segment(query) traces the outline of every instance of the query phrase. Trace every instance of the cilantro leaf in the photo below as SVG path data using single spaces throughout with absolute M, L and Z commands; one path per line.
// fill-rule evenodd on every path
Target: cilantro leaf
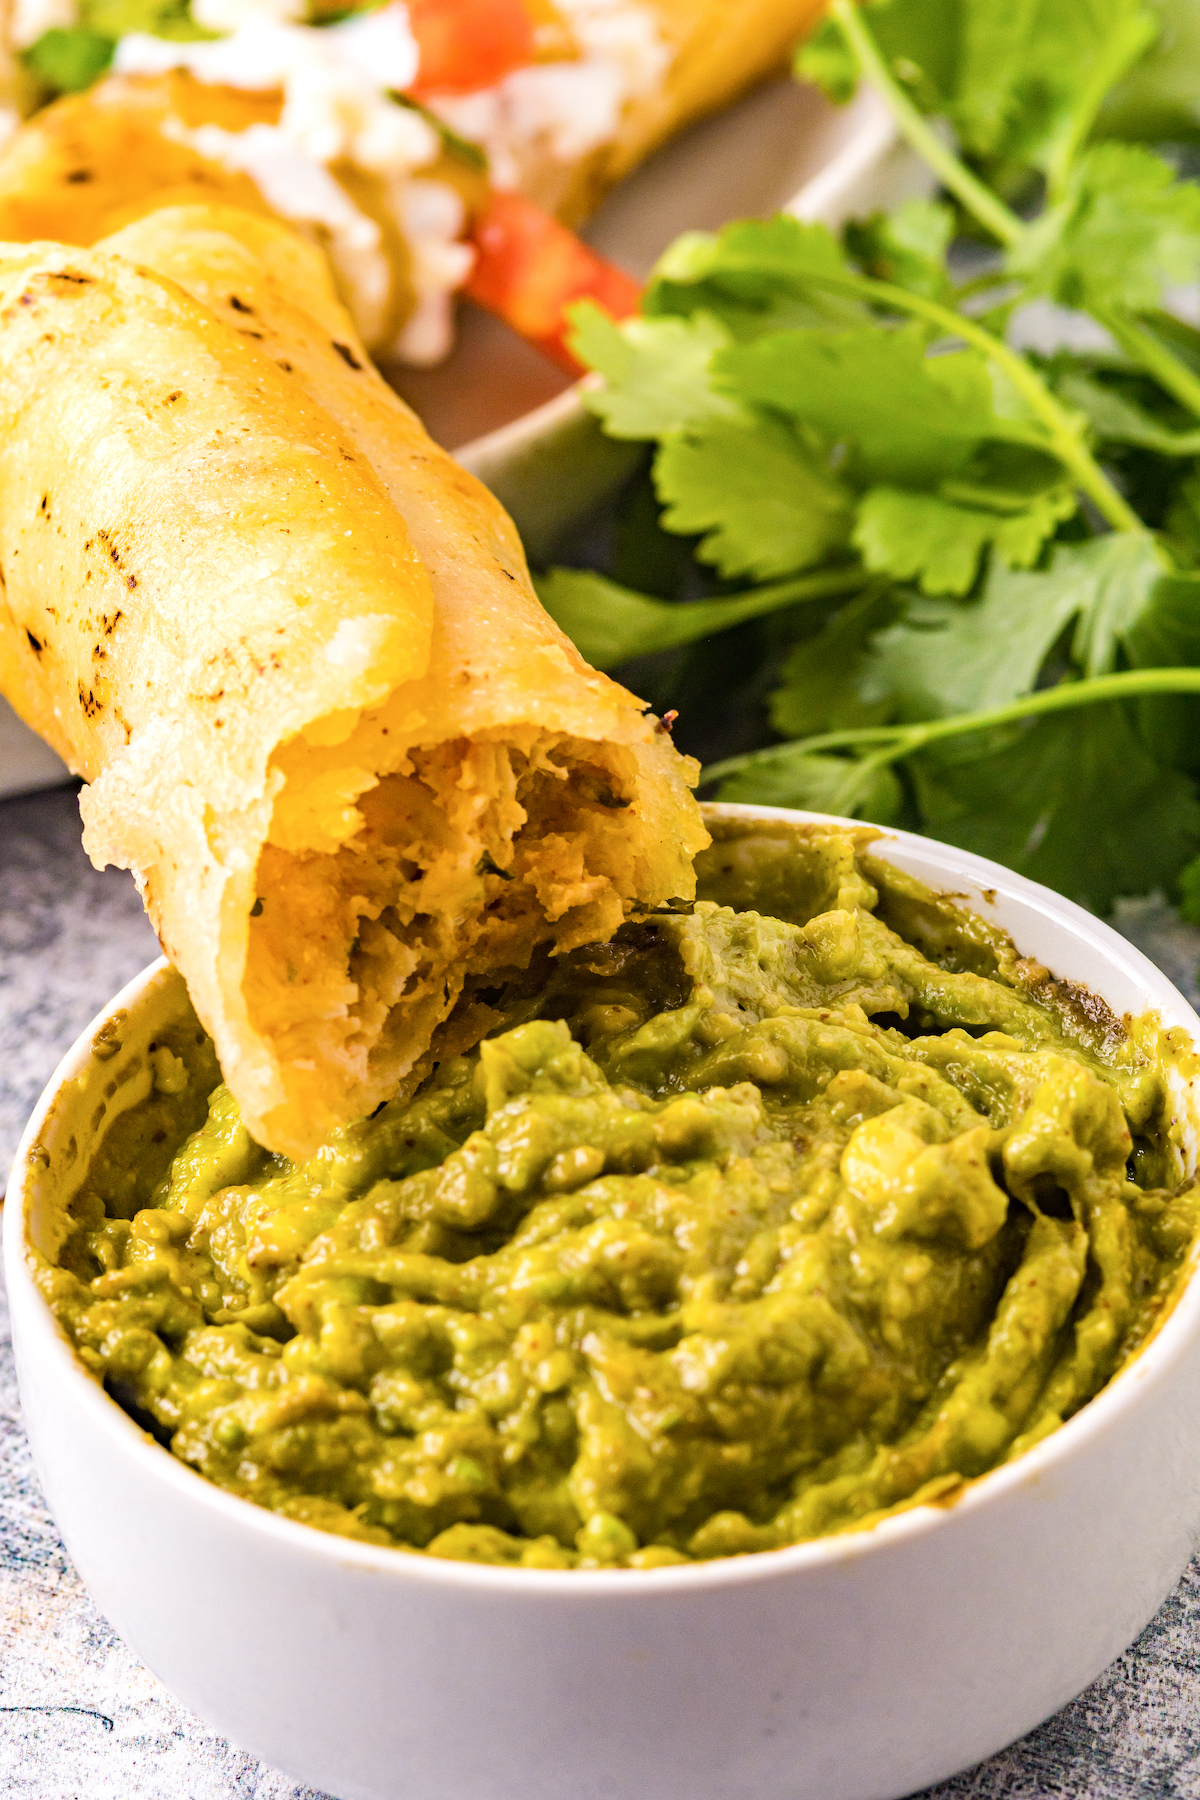
M 1094 433 L 1102 442 L 1135 446 L 1172 458 L 1200 456 L 1200 430 L 1181 431 L 1166 426 L 1149 410 L 1127 395 L 1081 370 L 1069 369 L 1055 382 L 1055 392 L 1069 405 L 1086 417 Z
M 928 356 L 925 329 L 916 325 L 893 329 L 876 325 L 837 334 L 801 330 L 771 334 L 751 344 L 735 344 L 714 354 L 713 383 L 730 396 L 785 412 L 821 433 L 831 443 L 848 441 L 855 446 L 857 471 L 867 480 L 918 486 L 961 471 L 983 439 L 1007 439 L 1038 444 L 1035 428 L 997 413 L 987 360 L 972 348 Z
M 1168 565 L 1151 534 L 1128 532 L 1100 538 L 1087 545 L 1059 550 L 1055 566 L 1085 568 L 1090 579 L 1090 589 L 1072 647 L 1074 658 L 1087 676 L 1111 672 L 1118 662 L 1118 653 L 1149 603 L 1155 586 Z
M 852 540 L 870 571 L 886 573 L 901 581 L 916 579 L 925 594 L 966 594 L 974 584 L 983 555 L 990 546 L 1001 566 L 1029 568 L 1059 523 L 1077 509 L 1072 491 L 1060 485 L 1029 498 L 1020 510 L 963 506 L 936 495 L 881 485 L 868 491 L 860 505 Z
M 1030 575 L 999 568 L 992 570 L 978 599 L 967 602 L 911 601 L 902 620 L 873 640 L 862 688 L 867 695 L 891 694 L 902 719 L 917 720 L 1000 706 L 1031 690 L 1051 649 L 1084 603 L 1087 581 L 1074 568 Z
M 1000 158 L 1048 170 L 1061 147 L 1081 125 L 1086 129 L 1103 94 L 1131 67 L 1158 35 L 1158 23 L 1143 0 L 1022 0 L 998 6 L 994 0 L 960 0 L 960 51 L 948 110 L 965 146 L 976 156 Z
M 538 595 L 545 608 L 593 667 L 606 671 L 639 656 L 688 645 L 751 620 L 799 603 L 807 597 L 791 582 L 728 598 L 682 602 L 655 600 L 594 572 L 558 567 L 535 579 Z M 853 570 L 844 584 L 852 585 Z
M 869 26 L 892 73 L 923 111 L 946 114 L 970 157 L 1048 170 L 1066 143 L 1086 132 L 1106 92 L 1132 69 L 1159 34 L 1157 14 L 1141 0 L 1007 0 L 881 0 L 866 9 Z M 796 60 L 799 74 L 822 85 L 834 100 L 846 101 L 855 88 L 855 67 L 831 21 L 818 28 Z
M 673 314 L 689 316 L 700 310 L 720 319 L 734 337 L 751 339 L 767 331 L 799 326 L 817 329 L 841 329 L 868 319 L 869 313 L 860 300 L 811 286 L 815 274 L 852 273 L 840 246 L 825 226 L 805 224 L 782 213 L 769 219 L 735 222 L 716 234 L 689 231 L 679 238 L 657 263 L 642 299 L 642 311 L 648 317 Z
M 899 814 L 903 801 L 901 786 L 891 768 L 848 757 L 797 751 L 749 767 L 722 780 L 717 792 L 719 800 L 749 804 L 781 806 L 859 818 L 882 824 L 892 823 Z
M 583 389 L 584 404 L 602 420 L 609 436 L 626 439 L 652 439 L 712 417 L 737 417 L 738 407 L 711 387 L 707 373 L 715 350 L 729 343 L 729 334 L 715 319 L 703 313 L 691 318 L 631 319 L 619 325 L 592 301 L 579 302 L 570 312 L 573 328 L 568 347 L 604 380 L 604 387 Z
M 75 93 L 89 88 L 107 71 L 115 50 L 115 39 L 84 27 L 47 29 L 23 53 L 24 63 L 35 77 L 57 93 Z
M 800 46 L 795 54 L 794 71 L 798 77 L 818 87 L 837 105 L 844 105 L 854 97 L 859 81 L 857 60 L 836 23 L 828 18 L 819 21 L 809 37 Z
M 866 7 L 871 28 L 895 75 L 926 111 L 942 110 L 955 87 L 959 54 L 961 0 L 877 0 Z M 843 103 L 853 96 L 856 85 L 856 63 L 834 21 L 823 20 L 796 54 L 796 74 L 820 86 L 834 102 Z
M 1150 0 L 1161 28 L 1155 43 L 1108 94 L 1098 116 L 1098 127 L 1102 136 L 1153 143 L 1194 141 L 1197 130 L 1197 102 L 1200 98 L 1200 12 L 1192 0 Z
M 808 737 L 819 731 L 838 731 L 847 726 L 883 724 L 894 708 L 890 694 L 863 698 L 861 679 L 868 644 L 873 634 L 892 621 L 897 609 L 893 595 L 872 587 L 849 603 L 813 637 L 800 639 L 783 666 L 783 678 L 770 699 L 771 722 L 781 737 Z
M 1073 620 L 1082 617 L 1085 626 L 1076 634 L 1076 650 L 1101 656 L 1105 668 L 1112 667 L 1118 635 L 1144 603 L 1163 566 L 1150 538 L 1117 533 L 1078 545 L 1059 545 L 1047 570 L 1030 574 L 992 567 L 979 598 L 967 602 L 911 601 L 903 619 L 874 639 L 861 681 L 863 697 L 890 694 L 902 719 L 917 720 L 1002 706 L 1033 689 L 1049 654 Z
M 662 442 L 654 463 L 654 481 L 664 507 L 663 524 L 673 532 L 705 534 L 697 554 L 727 576 L 745 575 L 762 579 L 808 568 L 847 546 L 853 519 L 852 500 L 817 443 L 787 422 L 763 416 L 712 420 Z
M 1008 259 L 1011 270 L 1027 279 L 1031 289 L 1067 306 L 1086 309 L 1121 307 L 1137 311 L 1159 306 L 1166 285 L 1192 281 L 1200 270 L 1200 189 L 1194 183 L 1176 180 L 1172 167 L 1161 158 L 1139 146 L 1100 144 L 1086 151 L 1073 166 L 1062 201 L 1048 208 L 1029 228 Z
M 944 263 L 955 229 L 955 214 L 949 206 L 932 200 L 915 198 L 905 201 L 891 213 L 876 213 L 864 221 L 849 221 L 845 231 L 846 244 L 859 263 L 873 277 L 939 300 L 947 298 L 952 288 Z
M 1200 575 L 1159 571 L 1146 600 L 1124 635 L 1123 647 L 1127 661 L 1134 668 L 1200 666 Z M 1183 695 L 1141 698 L 1134 707 L 1139 731 L 1153 754 L 1170 767 L 1200 775 L 1200 700 Z
M 908 762 L 925 828 L 936 837 L 991 858 L 1065 894 L 1101 914 L 1108 911 L 1117 897 L 1169 885 L 1200 846 L 1200 807 L 1191 781 L 1155 763 L 1135 734 L 1122 707 L 1082 706 L 1002 733 L 986 732 L 929 750 Z

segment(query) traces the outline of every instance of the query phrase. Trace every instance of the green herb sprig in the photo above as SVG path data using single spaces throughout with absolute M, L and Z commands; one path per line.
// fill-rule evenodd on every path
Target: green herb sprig
M 1131 141 L 1130 117 L 1160 117 L 1147 97 L 1147 67 L 1179 111 L 1183 78 L 1160 54 L 1161 17 L 1200 0 L 1032 0 L 1014 9 L 986 0 L 832 0 L 826 21 L 799 58 L 801 71 L 844 100 L 864 78 L 881 94 L 942 192 L 833 233 L 786 216 L 682 237 L 658 263 L 638 317 L 618 326 L 589 303 L 575 309 L 575 351 L 603 379 L 586 397 L 608 434 L 651 444 L 652 517 L 641 495 L 612 574 L 553 569 L 541 583 L 545 603 L 591 658 L 609 669 L 630 661 L 654 701 L 681 710 L 680 728 L 736 751 L 709 764 L 704 779 L 719 795 L 902 822 L 1008 862 L 1098 909 L 1158 886 L 1200 899 L 1200 334 L 1170 307 L 1179 285 L 1200 281 L 1200 189 L 1149 144 Z M 1035 301 L 1075 320 L 1066 345 L 1039 355 L 1019 330 Z M 755 737 L 729 743 L 733 713 L 754 721 Z

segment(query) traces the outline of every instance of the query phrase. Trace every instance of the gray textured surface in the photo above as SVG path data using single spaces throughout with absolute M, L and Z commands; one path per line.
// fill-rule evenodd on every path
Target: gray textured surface
M 0 1794 L 40 1800 L 322 1800 L 231 1745 L 179 1705 L 116 1636 L 84 1593 L 43 1504 L 24 1441 L 0 1293 Z M 26 1115 L 62 1052 L 105 1001 L 158 951 L 128 877 L 92 871 L 80 851 L 74 794 L 59 791 L 0 805 L 0 1158 L 7 1169 Z M 930 1800 L 1029 1800 L 1038 1795 L 1083 1800 L 1200 1796 L 1200 1562 L 1196 1563 L 1139 1641 L 1078 1700 L 1010 1750 L 930 1792 Z M 1200 933 L 1180 925 L 1160 902 L 1126 904 L 1117 921 L 1195 999 Z M 486 1795 L 446 1796 L 444 1800 L 487 1800 Z

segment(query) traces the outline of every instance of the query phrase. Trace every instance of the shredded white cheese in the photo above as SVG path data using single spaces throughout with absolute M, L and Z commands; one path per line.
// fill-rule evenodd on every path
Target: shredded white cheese
M 202 157 L 249 176 L 277 215 L 320 228 L 342 292 L 365 342 L 377 345 L 385 327 L 391 292 L 392 271 L 382 244 L 381 226 L 358 209 L 325 166 L 292 147 L 281 128 L 259 123 L 237 133 L 209 124 L 191 130 L 169 123 L 165 129 L 172 138 L 189 143 Z
M 306 17 L 306 0 L 192 0 L 191 13 L 194 22 L 203 29 L 221 33 L 232 33 L 251 21 L 279 24 L 300 23 Z
M 456 132 L 486 149 L 494 183 L 553 203 L 564 170 L 616 135 L 626 104 L 660 84 L 672 55 L 651 12 L 626 0 L 557 0 L 581 53 L 577 61 L 537 64 L 518 69 L 493 87 L 466 95 L 435 98 L 430 109 Z
M 395 359 L 417 366 L 431 366 L 442 360 L 452 348 L 454 325 L 452 295 L 466 280 L 476 259 L 473 247 L 461 241 L 465 223 L 465 207 L 460 195 L 445 183 L 414 177 L 399 190 L 397 197 L 398 214 L 411 250 L 410 278 L 415 298 L 414 309 L 389 352 Z
M 258 123 L 239 133 L 212 126 L 172 131 L 206 157 L 250 176 L 271 207 L 283 217 L 322 229 L 341 288 L 365 342 L 380 349 L 390 307 L 392 275 L 379 224 L 359 209 L 329 171 L 340 160 L 381 176 L 400 192 L 411 171 L 428 166 L 441 153 L 438 133 L 421 115 L 390 100 L 388 89 L 404 90 L 415 79 L 418 55 L 403 5 L 394 4 L 321 30 L 266 18 L 265 7 L 225 38 L 184 44 L 133 33 L 120 42 L 113 64 L 117 73 L 151 75 L 184 68 L 202 82 L 283 93 L 279 124 Z M 204 0 L 207 5 L 235 7 L 240 0 Z
M 212 125 L 171 131 L 206 157 L 248 175 L 279 215 L 320 229 L 358 328 L 371 349 L 424 365 L 441 359 L 453 341 L 451 297 L 468 277 L 475 252 L 460 240 L 465 223 L 463 202 L 450 186 L 421 175 L 441 154 L 439 134 L 420 114 L 390 97 L 413 86 L 420 58 L 405 6 L 396 0 L 328 27 L 304 25 L 305 0 L 192 0 L 195 23 L 226 36 L 186 43 L 133 32 L 118 43 L 112 69 L 119 75 L 157 76 L 182 68 L 202 83 L 283 94 L 280 122 L 232 133 Z M 522 67 L 486 91 L 436 100 L 431 107 L 445 124 L 486 151 L 496 187 L 518 189 L 553 207 L 574 163 L 614 136 L 628 102 L 659 84 L 671 58 L 651 12 L 629 0 L 557 0 L 579 52 L 577 59 Z M 382 179 L 393 216 L 408 243 L 415 308 L 396 343 L 385 341 L 393 277 L 379 224 L 360 209 L 330 171 L 343 162 Z M 52 24 L 72 24 L 78 0 L 16 0 L 17 44 L 31 42 Z
M 405 89 L 416 78 L 419 51 L 409 29 L 407 9 L 396 0 L 390 4 L 329 27 L 318 28 L 272 20 L 261 11 L 243 12 L 237 30 L 219 39 L 183 42 L 141 33 L 128 34 L 117 46 L 113 66 L 117 73 L 158 75 L 172 69 L 187 69 L 201 81 L 251 89 L 285 88 L 303 70 L 321 62 L 337 67 L 345 78 L 355 78 L 361 88 L 383 102 L 387 89 Z
M 14 47 L 19 50 L 26 49 L 48 30 L 69 28 L 77 23 L 77 0 L 15 0 L 12 9 L 10 33 Z

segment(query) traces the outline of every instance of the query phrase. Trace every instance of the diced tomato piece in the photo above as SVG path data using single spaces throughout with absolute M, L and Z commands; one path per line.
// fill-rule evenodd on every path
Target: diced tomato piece
M 636 313 L 641 291 L 638 282 L 585 245 L 574 233 L 529 201 L 514 193 L 496 192 L 473 224 L 472 235 L 478 258 L 464 290 L 477 303 L 498 315 L 573 375 L 584 372 L 563 341 L 571 329 L 563 310 L 580 298 L 592 298 L 617 319 Z
M 534 21 L 523 0 L 407 0 L 410 25 L 420 53 L 419 69 L 411 91 L 417 96 L 466 94 L 491 86 L 515 69 L 534 61 L 536 50 Z

